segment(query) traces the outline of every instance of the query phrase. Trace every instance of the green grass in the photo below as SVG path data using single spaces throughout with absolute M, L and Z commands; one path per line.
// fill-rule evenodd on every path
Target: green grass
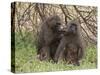
M 18 38 L 16 38 L 16 42 L 15 43 L 16 47 L 15 54 L 15 71 L 16 73 L 27 72 L 42 72 L 57 71 L 62 71 L 73 70 L 88 69 L 93 69 L 97 68 L 97 50 L 96 46 L 92 45 L 93 46 L 88 46 L 85 50 L 85 57 L 81 60 L 80 65 L 81 66 L 76 66 L 70 65 L 64 62 L 65 61 L 60 61 L 56 64 L 51 61 L 50 62 L 48 61 L 39 61 L 36 56 L 36 50 L 35 43 L 30 41 L 27 41 L 27 38 L 25 42 L 22 41 Z M 32 37 L 29 38 L 32 39 Z M 26 45 L 23 44 L 27 43 L 26 44 Z M 25 47 L 26 46 L 28 47 Z
M 28 49 L 30 48 L 27 49 L 29 50 L 24 49 L 18 50 L 16 50 L 15 57 L 15 70 L 17 73 L 22 72 L 41 72 L 48 71 L 46 72 L 53 71 L 63 71 L 70 70 L 85 69 L 92 69 L 96 68 L 97 63 L 96 54 L 96 48 L 92 47 L 94 48 L 90 47 L 86 49 L 86 54 L 84 58 L 84 60 L 83 58 L 80 64 L 80 66 L 75 66 L 69 65 L 64 62 L 59 62 L 56 64 L 52 63 L 52 60 L 51 62 L 45 61 L 39 61 L 36 57 L 36 48 L 35 47 L 33 48 Z

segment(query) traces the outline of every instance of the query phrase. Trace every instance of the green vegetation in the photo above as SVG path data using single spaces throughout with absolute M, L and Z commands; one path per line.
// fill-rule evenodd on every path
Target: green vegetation
M 55 71 L 63 71 L 72 70 L 87 69 L 93 69 L 97 67 L 97 50 L 96 46 L 92 45 L 91 47 L 91 45 L 87 47 L 85 52 L 85 56 L 82 60 L 80 64 L 80 66 L 77 66 L 69 65 L 63 61 L 60 61 L 56 64 L 51 61 L 50 62 L 48 61 L 39 61 L 36 57 L 36 46 L 35 46 L 36 44 L 34 43 L 37 43 L 31 40 L 35 37 L 30 36 L 28 36 L 33 34 L 29 33 L 31 34 L 27 33 L 30 35 L 28 35 L 26 40 L 25 38 L 23 42 L 22 38 L 17 34 L 16 33 L 15 39 L 15 43 L 16 47 L 14 48 L 16 48 L 15 53 L 15 71 L 16 73 L 25 72 L 42 72 L 46 71 L 44 72 Z

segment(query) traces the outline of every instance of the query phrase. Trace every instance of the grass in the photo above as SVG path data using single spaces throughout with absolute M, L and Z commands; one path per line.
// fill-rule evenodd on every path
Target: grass
M 33 48 L 31 50 L 31 48 L 27 50 L 26 49 L 16 50 L 15 57 L 15 62 L 16 60 L 15 64 L 15 68 L 17 73 L 22 72 L 41 72 L 48 71 L 46 72 L 53 71 L 63 71 L 70 70 L 85 69 L 92 69 L 96 68 L 97 63 L 96 54 L 96 48 L 94 48 L 90 47 L 86 49 L 86 54 L 85 58 L 81 61 L 80 66 L 75 66 L 69 65 L 64 62 L 59 62 L 56 64 L 52 63 L 52 60 L 51 62 L 45 61 L 39 61 L 36 57 L 36 48 L 35 47 Z
M 28 72 L 42 72 L 57 71 L 62 71 L 73 70 L 88 69 L 92 69 L 97 68 L 97 50 L 96 46 L 92 45 L 94 46 L 88 46 L 85 51 L 85 57 L 81 60 L 80 65 L 81 66 L 76 66 L 70 65 L 62 61 L 59 61 L 56 65 L 54 62 L 53 64 L 51 60 L 50 62 L 48 61 L 39 61 L 36 56 L 36 48 L 34 43 L 31 43 L 31 41 L 29 42 L 28 43 L 26 39 L 26 42 L 20 42 L 22 43 L 17 42 L 22 40 L 20 40 L 17 38 L 16 37 L 16 41 L 15 43 L 16 47 L 15 54 L 15 72 L 18 73 L 25 72 L 23 73 Z M 25 43 L 26 43 L 27 47 L 26 49 L 25 45 L 22 44 Z M 32 40 L 32 37 L 31 38 Z

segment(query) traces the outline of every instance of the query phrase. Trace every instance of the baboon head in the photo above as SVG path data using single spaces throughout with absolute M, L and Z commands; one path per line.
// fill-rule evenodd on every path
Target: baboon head
M 72 35 L 73 34 L 77 35 L 78 34 L 79 34 L 80 25 L 78 20 L 73 20 L 67 24 L 67 32 Z
M 50 29 L 51 28 L 54 32 L 60 32 L 62 27 L 62 22 L 59 16 L 57 15 L 56 15 L 49 17 L 46 21 L 46 23 Z

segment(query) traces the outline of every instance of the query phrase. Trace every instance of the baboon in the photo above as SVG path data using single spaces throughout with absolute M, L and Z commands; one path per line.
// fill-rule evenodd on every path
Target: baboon
M 42 57 L 41 53 L 44 53 L 41 51 L 45 51 L 47 52 L 44 52 L 48 54 L 46 59 L 51 58 L 53 59 L 56 52 L 56 50 L 60 41 L 61 37 L 60 35 L 62 22 L 59 16 L 57 15 L 53 15 L 55 16 L 52 16 L 46 19 L 42 24 L 41 29 L 39 33 L 38 40 L 38 48 L 37 46 L 38 49 L 37 54 L 39 58 L 43 58 Z M 44 59 L 44 56 L 43 57 Z
M 64 35 L 61 40 L 56 52 L 54 59 L 55 62 L 58 62 L 58 60 L 61 54 L 62 54 L 66 55 L 64 56 L 67 60 L 67 62 L 68 60 L 70 64 L 71 63 L 75 65 L 80 65 L 79 62 L 79 61 L 83 56 L 84 52 L 84 48 L 81 40 L 80 31 L 80 25 L 78 20 L 74 20 L 70 21 L 67 25 L 67 28 L 65 32 L 64 31 Z

